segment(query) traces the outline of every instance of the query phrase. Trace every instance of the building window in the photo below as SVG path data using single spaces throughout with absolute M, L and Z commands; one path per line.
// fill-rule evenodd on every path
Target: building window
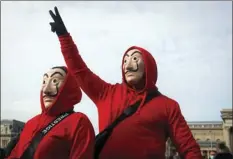
M 7 146 L 8 142 L 8 140 L 4 140 L 3 138 L 2 143 L 2 147 L 5 148 Z
M 7 130 L 8 130 L 6 125 L 5 130 L 5 134 L 7 134 Z

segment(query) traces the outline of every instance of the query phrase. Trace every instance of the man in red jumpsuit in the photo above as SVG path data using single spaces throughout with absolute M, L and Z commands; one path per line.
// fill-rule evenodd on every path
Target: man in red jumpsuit
M 50 14 L 54 21 L 50 23 L 52 31 L 58 35 L 63 56 L 69 70 L 75 77 L 81 88 L 95 104 L 98 108 L 99 120 L 99 131 L 103 130 L 108 126 L 128 107 L 137 101 L 142 101 L 136 113 L 126 119 L 116 126 L 101 152 L 99 158 L 102 159 L 165 159 L 165 147 L 168 137 L 170 137 L 176 146 L 178 153 L 185 159 L 202 159 L 200 148 L 193 137 L 191 132 L 181 112 L 179 105 L 175 100 L 163 95 L 153 99 L 145 104 L 145 98 L 150 91 L 157 90 L 156 84 L 157 78 L 157 68 L 155 60 L 151 54 L 146 50 L 140 47 L 135 46 L 131 47 L 124 53 L 122 63 L 122 71 L 123 83 L 112 84 L 108 83 L 99 77 L 89 69 L 81 57 L 77 48 L 66 28 L 56 7 L 55 8 L 55 15 L 50 9 Z
M 42 131 L 44 127 L 53 121 L 61 114 L 65 112 L 73 111 L 74 105 L 80 102 L 82 95 L 81 91 L 75 79 L 68 71 L 66 67 L 54 67 L 44 74 L 42 88 L 40 97 L 42 113 L 36 116 L 31 119 L 26 123 L 22 132 L 21 132 L 19 140 L 11 152 L 7 159 L 72 159 L 93 159 L 95 136 L 93 127 L 87 116 L 81 113 L 74 112 L 65 118 L 52 128 L 47 129 L 45 130 L 49 130 L 36 147 L 34 147 L 34 154 L 31 148 L 28 152 L 29 145 L 32 145 L 35 136 Z

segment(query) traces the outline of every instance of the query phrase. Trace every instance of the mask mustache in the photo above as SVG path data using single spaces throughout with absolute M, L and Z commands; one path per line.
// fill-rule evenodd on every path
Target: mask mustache
M 52 94 L 48 95 L 44 95 L 43 98 L 51 98 L 52 96 L 52 98 L 57 96 L 57 93 L 53 95 Z
M 131 68 L 133 67 L 128 68 L 126 72 L 124 73 L 126 74 L 132 72 L 137 72 L 139 68 L 137 62 L 136 64 L 136 69 Z
M 59 92 L 58 87 L 56 84 L 56 93 L 55 94 L 51 94 L 51 92 L 44 92 L 45 95 L 43 95 L 43 98 L 48 97 L 48 98 L 51 97 L 52 97 L 52 98 L 57 96 L 58 94 L 58 90 Z

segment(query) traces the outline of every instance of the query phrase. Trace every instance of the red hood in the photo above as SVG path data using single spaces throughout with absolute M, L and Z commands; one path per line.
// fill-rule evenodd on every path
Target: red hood
M 80 102 L 82 97 L 82 93 L 77 82 L 73 76 L 68 71 L 64 82 L 60 89 L 60 90 L 53 104 L 47 109 L 45 108 L 42 96 L 42 90 L 40 94 L 40 99 L 42 112 L 45 112 L 49 114 L 50 115 L 55 115 L 55 116 L 67 111 L 73 110 L 74 105 Z
M 144 62 L 145 68 L 145 85 L 143 89 L 139 92 L 143 92 L 147 90 L 151 90 L 156 88 L 157 76 L 157 66 L 155 60 L 151 54 L 146 50 L 140 47 L 134 46 L 132 46 L 126 51 L 123 57 L 124 57 L 127 52 L 133 49 L 137 49 L 142 53 L 142 57 Z M 125 79 L 123 68 L 124 58 L 122 60 L 122 71 L 123 83 L 127 83 Z

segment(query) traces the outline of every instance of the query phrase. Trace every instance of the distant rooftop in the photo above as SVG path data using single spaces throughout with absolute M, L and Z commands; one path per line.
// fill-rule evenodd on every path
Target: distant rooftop
M 12 124 L 13 120 L 7 119 L 3 119 L 2 121 L 1 119 L 1 124 Z
M 226 112 L 224 111 L 231 112 L 233 111 L 231 108 L 230 108 L 226 108 L 228 109 L 222 109 L 221 112 L 223 111 Z
M 221 124 L 224 122 L 220 121 L 187 121 L 188 124 Z
M 12 119 L 2 119 L 1 122 L 1 124 L 13 124 L 13 122 L 21 123 L 24 124 L 24 122 L 18 120 Z

